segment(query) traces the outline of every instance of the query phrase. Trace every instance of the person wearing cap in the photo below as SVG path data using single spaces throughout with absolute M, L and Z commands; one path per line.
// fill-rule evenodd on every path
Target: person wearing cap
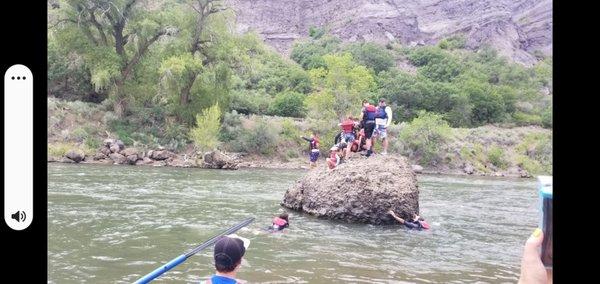
M 390 107 L 386 105 L 386 101 L 384 98 L 380 98 L 376 116 L 375 121 L 376 126 L 374 135 L 382 140 L 383 151 L 380 153 L 384 155 L 387 154 L 388 144 L 387 133 L 387 129 L 390 125 L 392 121 L 392 111 Z
M 237 271 L 238 271 L 242 261 L 242 259 L 249 244 L 249 240 L 233 235 L 221 237 L 216 243 L 214 249 L 214 257 L 216 273 L 209 278 L 205 283 L 210 284 L 233 284 L 240 283 L 236 278 Z

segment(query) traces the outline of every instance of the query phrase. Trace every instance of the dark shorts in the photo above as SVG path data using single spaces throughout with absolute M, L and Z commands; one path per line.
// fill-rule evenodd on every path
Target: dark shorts
M 366 139 L 370 139 L 372 137 L 375 126 L 376 126 L 374 121 L 370 122 L 371 121 L 367 121 L 364 126 L 364 130 Z
M 320 154 L 321 153 L 317 150 L 318 151 L 313 151 L 311 150 L 310 154 L 309 158 L 310 156 L 310 162 L 316 162 Z

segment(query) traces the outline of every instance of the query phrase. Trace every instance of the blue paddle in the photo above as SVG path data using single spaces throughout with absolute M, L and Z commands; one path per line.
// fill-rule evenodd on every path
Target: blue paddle
M 143 284 L 147 283 L 151 281 L 173 268 L 182 263 L 190 257 L 203 249 L 212 245 L 217 241 L 219 237 L 231 234 L 246 226 L 255 220 L 251 217 L 215 236 L 194 248 L 188 252 L 179 256 L 141 278 L 133 283 L 139 284 Z

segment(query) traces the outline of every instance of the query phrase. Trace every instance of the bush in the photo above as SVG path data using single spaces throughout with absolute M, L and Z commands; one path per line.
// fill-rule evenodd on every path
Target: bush
M 208 150 L 212 150 L 217 146 L 218 142 L 218 136 L 220 128 L 220 124 L 221 112 L 217 103 L 211 107 L 204 110 L 200 116 L 200 114 L 196 115 L 196 127 L 192 128 L 190 132 L 190 137 L 196 146 L 203 151 Z
M 373 43 L 362 42 L 364 43 L 356 43 L 349 45 L 347 49 L 352 55 L 355 60 L 360 64 L 372 69 L 377 73 L 388 70 L 396 65 L 393 57 L 389 51 L 383 46 Z
M 323 36 L 316 40 L 311 40 L 303 42 L 298 42 L 294 44 L 290 57 L 290 58 L 298 63 L 306 70 L 321 67 L 325 67 L 325 61 L 323 60 L 323 56 L 339 50 L 339 48 L 341 41 L 339 38 L 328 36 Z
M 232 92 L 231 96 L 231 100 L 230 109 L 242 114 L 266 114 L 272 99 L 269 95 L 261 91 L 247 90 L 237 90 Z
M 311 26 L 309 29 L 309 36 L 314 39 L 318 39 L 322 37 L 326 32 L 324 28 Z
M 489 149 L 488 154 L 488 160 L 495 166 L 499 168 L 504 169 L 507 167 L 507 162 L 505 159 L 505 153 L 500 147 L 494 146 Z
M 522 112 L 516 112 L 513 116 L 515 123 L 520 126 L 531 125 L 542 125 L 542 119 L 543 118 L 538 115 L 534 114 L 529 114 Z
M 442 116 L 435 114 L 422 111 L 418 115 L 418 117 L 414 119 L 404 128 L 400 134 L 400 138 L 404 144 L 408 146 L 410 152 L 408 153 L 411 157 L 415 156 L 421 163 L 434 165 L 440 160 L 438 154 L 440 151 L 442 145 L 446 142 L 450 135 L 451 129 L 447 123 L 442 118 Z
M 236 139 L 229 143 L 229 147 L 236 152 L 242 152 L 254 154 L 259 154 L 270 155 L 274 153 L 278 140 L 277 134 L 273 128 L 262 119 L 256 122 L 255 126 L 251 129 L 242 129 Z
M 543 127 L 548 128 L 552 128 L 553 122 L 553 115 L 552 108 L 548 108 L 542 112 L 542 123 Z
M 221 126 L 221 130 L 219 133 L 219 140 L 223 142 L 227 142 L 231 141 L 235 139 L 242 128 L 241 115 L 234 110 L 229 113 L 224 113 L 223 120 Z
M 552 138 L 551 134 L 539 133 L 531 133 L 524 137 L 523 140 L 515 149 L 519 155 L 518 158 L 519 163 L 528 171 L 531 173 L 552 173 L 552 157 L 553 153 L 552 146 Z
M 298 145 L 300 145 L 303 140 L 299 140 L 299 138 L 302 134 L 302 133 L 299 129 L 299 127 L 295 124 L 293 120 L 287 118 L 282 121 L 281 126 L 281 131 L 280 136 L 287 140 L 292 141 L 293 141 Z
M 65 143 L 55 143 L 53 144 L 48 144 L 47 148 L 49 157 L 54 157 L 58 158 L 62 157 L 70 150 L 77 147 L 73 144 Z
M 274 115 L 288 117 L 304 117 L 306 111 L 304 107 L 304 101 L 305 95 L 299 93 L 293 92 L 279 93 L 274 99 L 269 109 L 269 114 Z

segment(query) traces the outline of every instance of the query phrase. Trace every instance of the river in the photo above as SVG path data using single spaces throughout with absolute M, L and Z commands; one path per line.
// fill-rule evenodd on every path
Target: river
M 419 175 L 420 211 L 432 227 L 430 231 L 409 231 L 400 226 L 376 226 L 335 222 L 292 211 L 290 215 L 290 228 L 283 233 L 267 234 L 262 230 L 282 208 L 279 204 L 287 188 L 306 172 L 297 170 L 268 170 L 246 169 L 235 171 L 161 167 L 90 165 L 48 164 L 48 283 L 129 283 L 216 234 L 250 216 L 257 219 L 237 234 L 252 240 L 237 277 L 250 283 L 515 283 L 518 277 L 523 244 L 538 222 L 536 181 L 532 179 L 490 178 L 436 175 Z M 212 249 L 206 249 L 160 277 L 156 283 L 197 283 L 213 273 Z

